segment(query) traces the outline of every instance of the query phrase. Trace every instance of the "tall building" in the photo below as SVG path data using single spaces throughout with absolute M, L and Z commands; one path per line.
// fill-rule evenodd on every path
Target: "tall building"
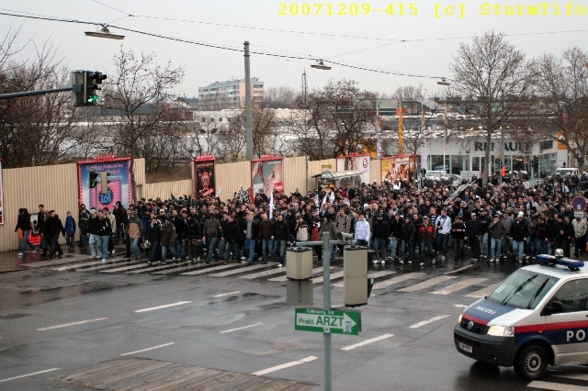
M 240 80 L 232 80 L 221 82 L 215 82 L 205 87 L 198 87 L 199 105 L 201 110 L 217 110 L 224 109 L 245 108 L 245 79 Z M 251 80 L 252 103 L 254 107 L 261 107 L 264 96 L 264 83 L 254 76 Z

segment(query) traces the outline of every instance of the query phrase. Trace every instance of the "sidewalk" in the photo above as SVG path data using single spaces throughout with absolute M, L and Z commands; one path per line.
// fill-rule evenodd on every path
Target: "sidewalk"
M 36 263 L 49 260 L 49 257 L 43 257 L 41 252 L 32 253 L 28 248 L 26 252 L 22 257 L 17 256 L 19 251 L 0 252 L 0 274 L 5 273 L 26 270 L 30 270 L 30 267 Z M 87 253 L 81 253 L 77 245 L 73 253 L 67 252 L 66 246 L 62 244 L 62 249 L 65 247 L 63 255 L 61 258 L 54 257 L 53 260 L 60 259 L 67 260 L 71 260 L 71 262 L 88 260 L 90 255 Z M 119 257 L 125 254 L 125 245 L 115 246 L 115 255 L 109 257 Z

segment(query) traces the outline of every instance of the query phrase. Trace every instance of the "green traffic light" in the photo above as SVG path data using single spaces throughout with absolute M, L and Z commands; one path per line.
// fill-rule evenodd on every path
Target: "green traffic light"
M 95 103 L 99 100 L 99 96 L 97 94 L 93 94 L 87 99 L 87 103 Z

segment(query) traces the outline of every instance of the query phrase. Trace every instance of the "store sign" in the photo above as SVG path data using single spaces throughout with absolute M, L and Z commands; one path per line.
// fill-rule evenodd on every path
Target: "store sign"
M 520 147 L 518 142 L 505 142 L 504 145 L 504 150 L 505 152 L 512 151 L 510 152 L 519 151 Z M 486 151 L 487 147 L 487 142 L 475 142 L 474 145 L 474 151 Z M 495 144 L 493 141 L 491 144 L 491 151 L 495 151 Z

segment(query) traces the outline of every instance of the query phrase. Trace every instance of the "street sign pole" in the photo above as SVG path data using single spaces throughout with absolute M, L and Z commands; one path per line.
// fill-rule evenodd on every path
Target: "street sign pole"
M 323 265 L 323 286 L 324 308 L 327 312 L 331 310 L 330 283 L 330 241 L 329 232 L 323 232 L 323 251 L 322 255 Z M 324 356 L 324 391 L 332 391 L 332 387 L 331 380 L 332 382 L 331 361 L 331 348 L 332 344 L 331 339 L 331 333 L 324 331 L 323 334 Z

